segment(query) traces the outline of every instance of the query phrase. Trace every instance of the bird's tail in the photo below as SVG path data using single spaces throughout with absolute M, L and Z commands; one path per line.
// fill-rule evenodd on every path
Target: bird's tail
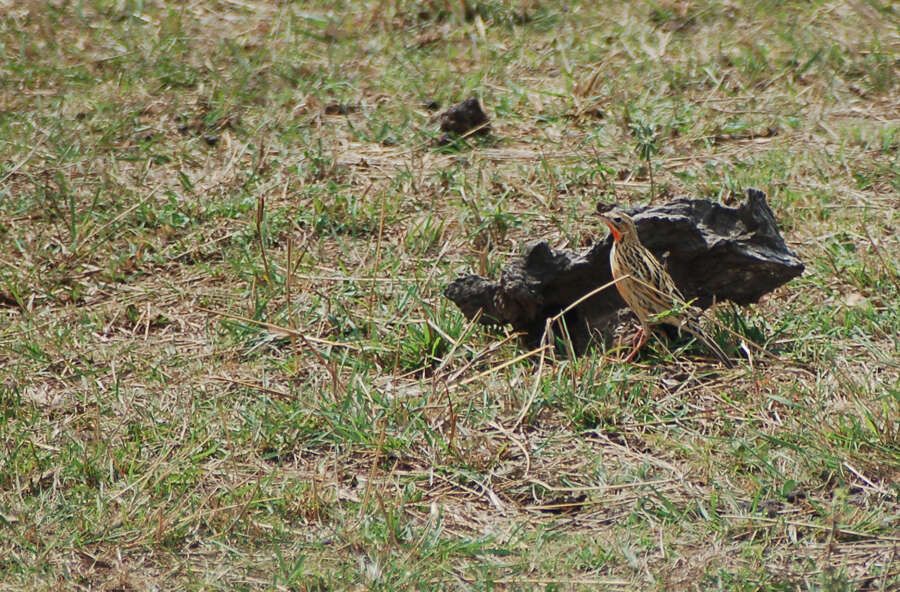
M 696 337 L 701 342 L 728 368 L 734 367 L 734 363 L 714 340 L 705 332 L 696 319 L 689 319 L 683 323 L 682 328 L 686 330 Z

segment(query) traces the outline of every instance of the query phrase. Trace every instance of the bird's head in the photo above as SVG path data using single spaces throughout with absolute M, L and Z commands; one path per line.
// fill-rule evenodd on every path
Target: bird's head
M 620 242 L 623 238 L 636 237 L 637 233 L 635 225 L 631 217 L 614 204 L 607 204 L 599 203 L 597 207 L 598 214 L 601 219 L 608 227 L 612 235 L 615 242 Z

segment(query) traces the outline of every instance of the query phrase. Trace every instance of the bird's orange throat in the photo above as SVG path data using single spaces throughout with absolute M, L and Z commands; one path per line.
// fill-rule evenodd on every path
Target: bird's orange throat
M 619 242 L 623 236 L 621 232 L 620 232 L 611 224 L 607 223 L 608 228 L 609 228 L 615 242 Z

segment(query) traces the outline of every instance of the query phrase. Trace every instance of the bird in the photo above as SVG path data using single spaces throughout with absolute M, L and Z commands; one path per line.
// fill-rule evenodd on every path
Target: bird
M 634 221 L 630 216 L 615 205 L 600 203 L 597 207 L 599 216 L 609 229 L 613 239 L 610 255 L 610 264 L 616 287 L 622 298 L 637 317 L 641 325 L 633 341 L 633 351 L 625 358 L 626 363 L 632 361 L 640 348 L 648 341 L 652 325 L 664 323 L 686 330 L 697 338 L 727 367 L 734 367 L 733 362 L 715 341 L 704 331 L 699 322 L 701 311 L 687 302 L 669 274 L 654 255 L 641 243 Z

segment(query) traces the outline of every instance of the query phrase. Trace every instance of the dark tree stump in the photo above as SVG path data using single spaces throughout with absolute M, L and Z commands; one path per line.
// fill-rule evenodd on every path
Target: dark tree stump
M 775 218 L 762 191 L 750 189 L 745 202 L 735 208 L 704 200 L 681 198 L 660 206 L 635 208 L 628 211 L 634 218 L 641 240 L 666 266 L 685 298 L 704 308 L 712 303 L 727 300 L 744 305 L 758 301 L 762 296 L 801 274 L 805 266 L 785 243 L 778 230 Z M 522 255 L 507 264 L 498 282 L 473 275 L 457 278 L 446 287 L 444 295 L 455 303 L 469 319 L 482 310 L 480 322 L 486 324 L 510 324 L 516 330 L 525 332 L 528 344 L 538 343 L 543 333 L 547 320 L 587 293 L 612 280 L 609 261 L 612 239 L 608 236 L 584 254 L 553 250 L 544 240 L 529 244 Z M 592 339 L 609 340 L 616 325 L 630 314 L 615 288 L 611 287 L 588 299 L 566 314 L 567 327 L 577 350 L 583 352 Z

